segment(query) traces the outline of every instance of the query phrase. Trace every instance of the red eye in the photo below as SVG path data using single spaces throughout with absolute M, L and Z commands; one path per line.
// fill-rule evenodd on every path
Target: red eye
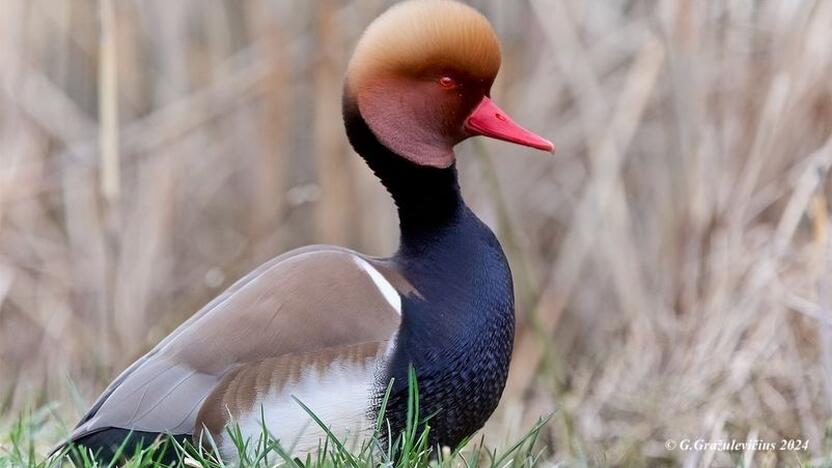
M 455 80 L 449 76 L 443 76 L 439 78 L 438 82 L 440 86 L 447 89 L 451 89 L 457 86 L 457 84 Z

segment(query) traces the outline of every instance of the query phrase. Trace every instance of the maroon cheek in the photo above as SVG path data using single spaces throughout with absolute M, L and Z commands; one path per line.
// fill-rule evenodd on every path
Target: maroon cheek
M 448 92 L 444 90 L 440 90 L 427 93 L 428 97 L 425 104 L 429 106 L 425 113 L 425 120 L 434 122 L 435 128 L 441 133 L 450 139 L 455 140 L 461 135 L 462 127 L 466 115 L 464 111 L 464 97 L 461 93 L 455 92 Z
M 418 164 L 439 167 L 448 167 L 454 160 L 452 147 L 464 138 L 463 123 L 465 117 L 459 108 L 463 98 L 441 89 L 433 82 L 400 79 L 377 80 L 358 90 L 357 96 L 360 113 L 380 142 L 398 154 Z

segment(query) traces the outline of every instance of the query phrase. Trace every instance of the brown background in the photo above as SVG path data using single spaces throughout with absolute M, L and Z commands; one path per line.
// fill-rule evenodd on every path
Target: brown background
M 484 0 L 472 2 L 492 20 L 504 44 L 504 65 L 492 95 L 519 122 L 556 142 L 560 151 L 554 157 L 498 142 L 469 140 L 458 148 L 462 185 L 468 203 L 497 233 L 511 259 L 516 282 L 520 327 L 509 389 L 488 434 L 497 445 L 520 433 L 529 422 L 556 409 L 543 440 L 558 460 L 616 464 L 670 462 L 737 463 L 745 454 L 667 452 L 666 438 L 810 439 L 805 459 L 826 452 L 832 400 L 832 303 L 826 190 L 832 147 L 832 1 L 683 1 Z M 346 143 L 339 114 L 342 73 L 357 36 L 389 1 L 79 0 L 1 0 L 0 5 L 0 406 L 4 426 L 22 409 L 57 402 L 55 413 L 70 422 L 114 375 L 242 274 L 279 252 L 308 243 L 337 243 L 382 256 L 395 249 L 397 232 L 391 201 Z M 753 455 L 756 461 L 795 460 L 783 453 Z

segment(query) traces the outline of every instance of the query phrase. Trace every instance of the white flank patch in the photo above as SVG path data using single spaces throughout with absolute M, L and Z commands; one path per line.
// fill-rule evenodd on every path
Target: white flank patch
M 397 290 L 392 285 L 380 272 L 364 259 L 358 256 L 354 256 L 355 261 L 370 277 L 376 286 L 383 295 L 387 302 L 401 315 L 402 306 L 401 303 L 401 298 Z
M 301 455 L 317 449 L 328 436 L 311 417 L 292 397 L 302 401 L 345 445 L 356 444 L 374 428 L 368 414 L 370 399 L 373 389 L 377 358 L 373 357 L 361 362 L 335 361 L 321 371 L 309 367 L 298 380 L 287 384 L 279 391 L 271 390 L 259 396 L 251 412 L 232 422 L 238 424 L 244 440 L 249 439 L 253 449 L 260 439 L 264 424 L 271 437 L 280 441 L 282 448 L 293 455 Z M 238 460 L 237 451 L 227 434 L 223 434 L 219 446 L 224 459 L 231 461 Z

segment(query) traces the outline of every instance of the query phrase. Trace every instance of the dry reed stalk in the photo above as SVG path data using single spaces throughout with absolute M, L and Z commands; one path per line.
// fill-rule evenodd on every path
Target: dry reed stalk
M 257 37 L 263 37 L 264 46 L 259 48 L 262 57 L 258 61 L 268 64 L 268 73 L 262 84 L 263 92 L 258 122 L 259 140 L 264 145 L 258 152 L 254 170 L 255 190 L 252 223 L 252 238 L 264 240 L 256 244 L 261 249 L 253 254 L 259 258 L 266 258 L 276 252 L 280 244 L 274 236 L 287 208 L 285 197 L 288 182 L 285 176 L 287 159 L 291 156 L 284 154 L 286 137 L 285 129 L 287 120 L 284 110 L 288 104 L 285 98 L 289 92 L 286 72 L 280 64 L 286 60 L 286 38 L 276 19 L 263 4 L 248 5 L 246 14 L 255 29 Z
M 117 54 L 115 37 L 116 25 L 116 17 L 112 0 L 99 0 L 99 18 L 100 26 L 99 45 L 100 49 L 99 54 L 99 148 L 101 160 L 101 191 L 108 204 L 112 206 L 117 203 L 120 190 L 120 173 L 118 131 L 118 93 Z
M 811 209 L 813 224 L 813 237 L 818 260 L 817 267 L 820 273 L 817 277 L 818 312 L 820 325 L 819 329 L 821 366 L 823 370 L 823 385 L 826 396 L 827 411 L 832 412 L 832 256 L 830 252 L 829 223 L 828 204 L 825 194 L 817 189 L 812 198 Z
M 344 139 L 335 136 L 343 132 L 340 116 L 341 108 L 342 70 L 344 66 L 342 48 L 343 40 L 337 19 L 337 3 L 333 1 L 318 1 L 314 8 L 317 39 L 314 72 L 316 79 L 314 85 L 315 100 L 313 137 L 315 158 L 320 195 L 316 217 L 318 233 L 317 237 L 326 243 L 345 245 L 356 245 L 357 241 L 354 221 L 362 212 L 357 210 L 351 160 L 354 156 L 346 151 Z

